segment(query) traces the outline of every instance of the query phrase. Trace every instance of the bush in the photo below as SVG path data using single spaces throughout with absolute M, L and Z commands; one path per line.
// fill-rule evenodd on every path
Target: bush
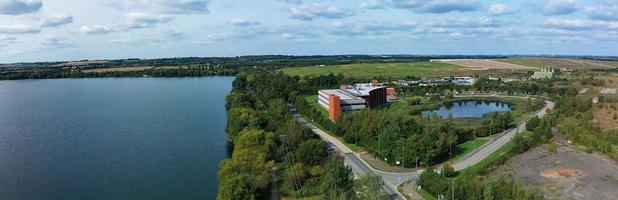
M 421 174 L 417 183 L 423 189 L 432 194 L 444 194 L 448 189 L 448 180 L 444 177 L 437 173 L 433 170 L 433 169 L 429 168 Z
M 325 143 L 318 139 L 311 139 L 304 142 L 300 145 L 295 153 L 296 159 L 305 164 L 309 166 L 317 165 L 321 163 L 327 155 Z
M 531 131 L 532 131 L 538 127 L 540 123 L 540 119 L 536 116 L 533 117 L 533 118 L 529 120 L 526 124 L 526 130 Z

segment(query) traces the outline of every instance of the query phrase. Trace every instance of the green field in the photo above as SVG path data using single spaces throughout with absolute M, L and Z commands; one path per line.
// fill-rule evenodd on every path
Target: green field
M 348 77 L 363 78 L 371 78 L 376 76 L 389 77 L 403 77 L 407 76 L 430 77 L 441 77 L 458 73 L 464 72 L 465 68 L 463 67 L 441 62 L 407 62 L 405 63 L 390 63 L 368 64 L 350 64 L 342 65 L 322 66 L 300 67 L 282 69 L 283 72 L 290 75 L 306 76 L 311 75 L 319 75 L 338 74 L 340 73 Z
M 514 146 L 513 142 L 509 141 L 497 150 L 484 159 L 472 166 L 463 170 L 463 173 L 460 173 L 460 175 L 464 173 L 469 174 L 482 174 L 482 172 L 486 171 L 490 168 L 495 166 L 503 157 L 510 153 Z
M 476 138 L 476 139 L 468 141 L 458 145 L 457 146 L 453 153 L 454 157 L 450 160 L 455 161 L 461 159 L 471 153 L 478 148 L 487 142 L 488 142 L 488 139 L 478 138 Z
M 312 107 L 317 108 L 323 116 L 323 117 L 328 118 L 329 115 L 327 110 L 320 106 L 317 101 L 318 95 L 310 95 L 312 96 L 308 96 L 304 97 L 306 102 Z

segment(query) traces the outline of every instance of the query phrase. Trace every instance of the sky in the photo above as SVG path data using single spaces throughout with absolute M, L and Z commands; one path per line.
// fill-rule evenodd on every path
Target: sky
M 591 55 L 618 56 L 618 1 L 614 0 L 352 0 L 98 0 L 0 0 L 0 63 L 98 59 L 234 56 L 249 55 L 271 55 L 400 54 L 431 55 L 463 54 L 488 55 L 508 54 L 549 55 Z

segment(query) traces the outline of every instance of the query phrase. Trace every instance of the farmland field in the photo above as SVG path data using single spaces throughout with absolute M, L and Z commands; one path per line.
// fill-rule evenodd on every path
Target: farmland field
M 300 67 L 282 69 L 283 72 L 290 75 L 306 76 L 313 75 L 326 75 L 331 73 L 336 74 L 340 73 L 346 76 L 358 78 L 371 78 L 376 76 L 389 77 L 403 77 L 408 76 L 431 77 L 441 77 L 449 75 L 458 75 L 466 72 L 467 68 L 446 63 L 436 62 L 407 62 L 405 63 L 390 63 L 368 64 L 350 64 L 342 65 L 322 66 Z
M 536 67 L 520 65 L 518 64 L 514 64 L 506 62 L 500 62 L 495 60 L 481 59 L 459 59 L 455 60 L 450 60 L 440 61 L 447 63 L 461 66 L 479 70 L 530 70 L 537 69 Z
M 546 58 L 523 58 L 519 59 L 502 59 L 497 61 L 526 66 L 531 67 L 539 68 L 543 66 L 549 66 L 553 67 L 557 69 L 563 68 L 570 69 L 598 69 L 618 67 L 618 61 L 602 61 L 594 60 L 572 59 L 568 59 Z
M 143 71 L 153 68 L 148 66 L 147 66 L 145 67 L 130 67 L 112 68 L 102 68 L 98 69 L 84 70 L 83 72 L 89 73 L 92 72 L 100 72 L 98 73 L 107 72 L 124 72 L 139 71 Z

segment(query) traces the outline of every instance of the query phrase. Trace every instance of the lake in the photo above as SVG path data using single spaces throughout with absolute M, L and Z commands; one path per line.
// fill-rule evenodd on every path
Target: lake
M 454 118 L 480 118 L 484 115 L 488 113 L 495 112 L 501 112 L 510 111 L 512 107 L 511 105 L 506 103 L 495 101 L 469 100 L 462 100 L 449 103 L 440 107 L 440 108 L 432 110 L 422 111 L 421 114 L 424 117 L 431 117 L 434 113 L 443 118 L 448 118 L 450 115 Z
M 201 78 L 129 78 L 107 79 L 72 79 L 0 81 L 0 199 L 214 199 L 217 191 L 217 179 L 216 174 L 219 162 L 228 156 L 224 131 L 226 120 L 225 97 L 231 89 L 232 77 L 205 77 Z

